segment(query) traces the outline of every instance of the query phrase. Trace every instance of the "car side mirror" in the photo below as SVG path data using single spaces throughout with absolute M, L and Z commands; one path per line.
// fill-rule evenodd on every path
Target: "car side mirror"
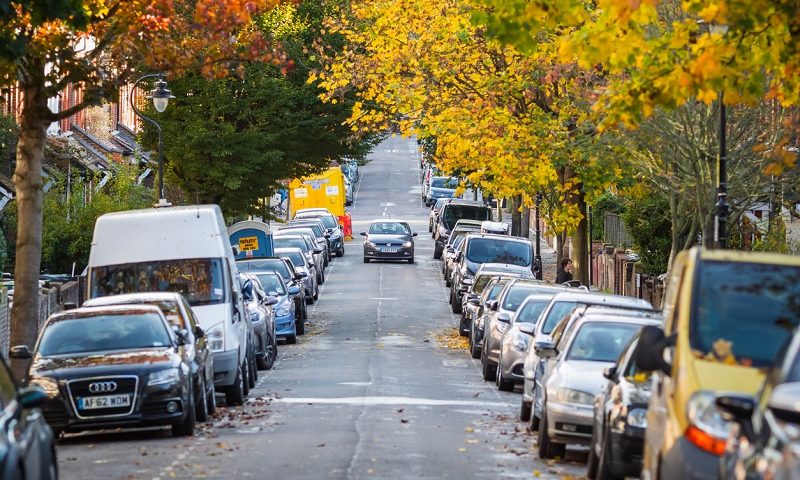
M 446 251 L 449 253 L 454 253 L 455 251 L 452 245 L 448 245 L 446 248 Z
M 339 230 L 343 230 L 343 225 L 339 225 Z
M 47 393 L 41 387 L 33 385 L 20 389 L 18 399 L 22 407 L 27 409 L 32 408 L 36 408 L 42 406 L 45 401 L 48 397 Z
M 176 337 L 178 341 L 178 345 L 186 345 L 189 343 L 188 338 L 188 332 L 186 329 L 182 329 L 174 328 L 174 330 Z
M 800 382 L 786 383 L 776 386 L 768 403 L 768 407 L 774 417 L 781 421 L 797 425 L 800 425 L 800 404 L 797 400 L 800 396 Z
M 28 359 L 32 358 L 32 353 L 30 349 L 27 345 L 17 345 L 10 348 L 9 353 L 9 358 L 20 359 Z
M 553 357 L 557 355 L 557 351 L 553 342 L 547 341 L 540 341 L 535 343 L 534 347 L 536 355 L 542 358 L 548 358 Z
M 359 235 L 364 236 L 366 237 L 367 235 L 367 233 L 365 232 L 360 232 Z
M 734 422 L 740 425 L 742 432 L 747 438 L 752 440 L 755 436 L 752 420 L 757 404 L 756 399 L 749 395 L 737 393 L 727 393 L 723 394 L 717 394 L 715 402 L 721 417 L 728 422 Z M 774 392 L 778 391 L 779 385 Z
M 198 339 L 205 338 L 205 332 L 200 325 L 196 325 L 194 329 L 194 333 L 195 335 Z
M 308 273 L 306 272 L 299 272 L 296 278 L 299 279 L 303 279 L 308 277 Z
M 509 313 L 505 312 L 501 312 L 497 314 L 496 318 L 499 322 L 506 323 L 510 323 L 511 319 L 511 315 Z
M 467 301 L 468 304 L 475 306 L 479 306 L 480 304 L 480 299 L 476 297 L 477 298 L 469 298 Z
M 291 295 L 296 295 L 300 293 L 300 287 L 296 285 L 293 285 L 288 288 L 288 293 Z
M 412 237 L 417 237 L 418 235 L 418 233 L 417 232 L 413 232 L 412 235 Z
M 271 306 L 276 304 L 280 301 L 279 300 L 276 295 L 273 295 L 274 292 L 270 292 L 270 293 L 267 298 L 266 303 L 266 304 Z M 298 288 L 298 292 L 299 294 L 299 290 Z
M 603 376 L 607 379 L 612 381 L 616 383 L 618 382 L 617 367 L 613 366 L 615 367 L 608 367 L 603 370 Z
M 497 300 L 494 300 L 487 302 L 486 307 L 491 311 L 497 311 L 498 303 L 498 301 Z
M 319 254 L 325 251 L 321 248 L 314 248 L 313 250 L 314 254 Z
M 670 337 L 666 337 L 662 329 L 655 326 L 644 326 L 641 332 L 636 350 L 635 357 L 636 366 L 640 371 L 649 372 L 659 370 L 667 375 L 671 375 L 672 366 L 665 361 L 663 357 L 663 353 L 666 347 L 674 345 L 675 339 L 674 335 Z
M 519 331 L 525 334 L 530 335 L 534 335 L 535 331 L 535 325 L 531 323 L 524 322 L 521 322 L 517 323 L 518 327 L 517 327 Z
M 455 258 L 455 262 L 459 262 L 461 260 L 462 256 L 462 252 L 460 250 L 458 253 L 457 251 Z

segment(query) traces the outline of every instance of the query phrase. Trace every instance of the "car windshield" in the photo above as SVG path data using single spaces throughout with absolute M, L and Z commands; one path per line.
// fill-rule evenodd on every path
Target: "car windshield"
M 747 366 L 768 367 L 773 364 L 780 349 L 800 323 L 800 267 L 754 263 L 705 261 L 699 269 L 690 326 L 690 344 L 697 356 L 711 360 L 736 363 Z
M 613 323 L 607 322 L 589 322 L 582 325 L 574 335 L 574 339 L 571 343 L 566 360 L 574 360 L 604 362 L 616 362 L 622 351 L 636 332 L 642 327 L 636 324 Z
M 562 318 L 573 310 L 579 303 L 572 301 L 560 301 L 553 304 L 544 321 L 542 329 L 542 333 L 546 334 L 550 334 L 555 327 Z
M 266 260 L 254 260 L 237 262 L 237 265 L 240 271 L 246 271 L 263 272 L 263 271 L 279 273 L 283 278 L 288 280 L 290 277 L 290 272 L 288 267 L 282 259 L 268 259 Z
M 297 227 L 307 228 L 311 229 L 316 237 L 323 237 L 325 233 L 323 229 L 320 225 L 316 223 L 310 224 L 306 223 L 306 224 L 293 224 Z M 291 227 L 288 228 L 291 230 Z
M 478 276 L 475 280 L 473 287 L 473 292 L 477 294 L 481 294 L 490 281 L 494 278 L 493 274 L 484 274 Z
M 369 233 L 372 234 L 407 235 L 411 232 L 407 224 L 396 222 L 375 222 L 370 225 Z
M 549 299 L 530 300 L 521 307 L 517 313 L 515 322 L 519 323 L 519 322 L 535 324 L 543 311 L 544 311 L 550 301 Z
M 152 313 L 122 313 L 120 314 L 103 314 L 80 318 L 62 319 L 49 324 L 42 333 L 38 349 L 40 355 L 47 356 L 106 351 L 167 347 L 171 345 L 169 334 L 160 316 Z
M 299 248 L 304 251 L 309 250 L 308 246 L 304 239 L 300 237 L 291 237 L 275 236 L 273 241 L 274 243 L 274 248 Z
M 442 208 L 442 219 L 448 229 L 452 229 L 456 222 L 461 219 L 485 221 L 483 220 L 491 220 L 491 210 L 486 207 L 475 205 L 459 205 L 451 203 Z
M 440 188 L 454 189 L 458 187 L 459 181 L 457 178 L 436 177 L 431 180 L 431 187 Z
M 440 211 L 443 206 L 447 203 L 449 199 L 445 198 L 439 198 L 441 199 L 437 199 L 432 209 L 437 212 Z
M 295 252 L 286 252 L 280 253 L 280 257 L 281 256 L 289 259 L 296 268 L 299 267 L 306 268 L 306 261 L 302 253 L 294 251 Z
M 549 290 L 536 285 L 517 284 L 510 287 L 505 296 L 503 303 L 502 308 L 506 310 L 515 311 L 530 294 L 545 293 Z
M 265 273 L 257 273 L 255 274 L 261 282 L 262 287 L 265 292 L 274 292 L 280 295 L 286 295 L 286 291 L 282 283 L 280 278 L 275 274 Z
M 455 239 L 450 238 L 449 242 L 452 246 L 455 251 L 459 250 L 464 241 L 465 237 L 463 233 L 456 236 Z
M 473 238 L 468 244 L 466 257 L 469 261 L 480 264 L 487 263 L 502 263 L 523 266 L 529 266 L 531 263 L 531 258 L 532 254 L 530 246 L 527 242 L 511 241 L 503 239 L 489 238 Z
M 321 215 L 323 216 L 314 217 L 308 216 L 310 217 L 300 217 L 303 218 L 319 218 L 323 223 L 326 229 L 338 229 L 338 223 L 336 218 L 331 215 Z
M 223 264 L 222 259 L 184 259 L 146 262 L 94 267 L 91 272 L 91 297 L 100 297 L 129 293 L 166 291 L 182 293 L 192 306 L 222 303 L 225 298 L 226 281 L 224 283 Z

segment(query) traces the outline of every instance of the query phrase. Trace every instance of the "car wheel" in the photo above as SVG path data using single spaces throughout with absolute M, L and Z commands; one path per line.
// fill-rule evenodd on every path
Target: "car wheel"
M 265 355 L 265 366 L 268 371 L 273 368 L 274 364 L 277 359 L 277 340 L 274 334 L 271 338 L 270 343 L 268 355 L 269 356 Z
M 206 422 L 209 420 L 208 411 L 208 398 L 206 394 L 206 390 L 205 379 L 199 374 L 200 379 L 198 391 L 200 395 L 201 401 L 198 403 L 195 399 L 195 415 L 196 421 L 201 422 Z
M 609 435 L 609 431 L 607 429 L 604 435 L 598 460 L 597 473 L 596 480 L 616 480 L 624 478 L 617 475 L 612 471 L 610 464 L 610 448 L 611 448 Z
M 320 285 L 324 284 L 325 278 L 324 279 L 324 274 L 320 273 L 317 277 L 317 281 L 318 285 Z
M 474 336 L 470 334 L 470 353 L 472 358 L 475 359 L 479 359 L 481 356 L 481 350 L 479 346 L 474 340 Z
M 592 434 L 592 438 L 590 443 L 588 456 L 587 461 L 587 473 L 586 475 L 589 480 L 593 480 L 597 477 L 598 458 L 596 453 L 597 441 L 596 435 L 599 433 L 596 428 L 593 428 Z
M 256 388 L 254 387 L 258 379 L 258 371 L 255 359 L 255 353 L 251 352 L 249 359 L 248 365 L 249 381 L 249 385 L 250 389 Z
M 498 363 L 497 371 L 496 376 L 497 385 L 500 391 L 513 392 L 514 388 L 514 383 L 504 379 L 501 367 L 500 366 L 501 363 Z
M 213 384 L 209 388 L 207 385 L 207 390 L 208 390 L 206 394 L 207 398 L 206 405 L 207 403 L 207 412 L 209 416 L 213 416 L 216 411 L 217 406 L 216 401 L 216 393 Z
M 339 257 L 343 257 L 345 253 L 344 248 L 343 246 L 342 246 L 337 253 L 338 258 Z
M 319 287 L 317 287 L 314 294 L 312 298 L 315 304 L 319 297 Z
M 523 400 L 522 399 L 520 409 L 520 421 L 527 422 L 529 421 L 531 414 L 532 404 Z
M 464 336 L 465 337 L 469 335 L 469 330 L 466 325 L 468 321 L 462 309 L 462 312 L 460 318 L 459 328 L 459 332 L 460 336 Z
M 539 457 L 543 459 L 549 459 L 557 457 L 563 457 L 566 451 L 566 447 L 565 444 L 552 442 L 549 437 L 548 430 L 548 421 L 546 411 L 544 411 L 539 427 L 538 440 Z
M 460 300 L 454 290 L 453 294 L 453 298 L 451 304 L 451 309 L 453 313 L 459 314 L 463 311 L 462 306 Z
M 446 287 L 451 287 L 452 285 L 452 283 L 450 277 L 445 274 L 445 283 Z
M 429 221 L 429 232 L 433 233 L 433 226 L 432 222 Z
M 304 335 L 305 331 L 305 322 L 295 322 L 296 335 Z
M 250 383 L 249 362 L 246 357 L 242 364 L 242 375 L 243 393 L 246 398 L 249 394 L 250 388 Z
M 496 373 L 496 367 L 490 363 L 485 353 L 485 344 L 481 354 L 482 372 L 482 376 L 485 381 L 494 381 Z
M 370 262 L 370 261 L 367 257 L 363 257 L 363 263 L 365 263 L 365 264 Z
M 237 368 L 236 376 L 234 380 L 234 384 L 226 388 L 225 394 L 226 398 L 226 404 L 230 406 L 242 405 L 245 401 L 244 384 L 245 380 L 244 379 L 241 364 Z
M 442 255 L 442 249 L 440 249 L 436 247 L 434 247 L 433 258 L 436 259 L 441 259 Z
M 307 309 L 306 302 L 302 302 L 301 310 L 302 312 L 302 317 L 301 319 L 304 323 L 308 318 L 308 314 Z
M 412 256 L 409 260 L 408 258 L 408 263 L 410 264 L 414 264 L 414 259 Z
M 192 436 L 194 433 L 196 421 L 195 414 L 194 395 L 192 390 L 189 399 L 189 404 L 186 409 L 186 414 L 184 420 L 177 424 L 173 424 L 171 428 L 173 436 L 177 437 L 186 436 Z

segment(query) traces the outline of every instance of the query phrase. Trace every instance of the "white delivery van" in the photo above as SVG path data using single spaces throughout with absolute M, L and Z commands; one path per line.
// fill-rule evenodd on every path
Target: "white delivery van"
M 251 367 L 250 334 L 251 326 L 245 314 L 235 260 L 221 211 L 217 205 L 201 205 L 186 207 L 169 207 L 117 212 L 103 215 L 96 220 L 88 267 L 88 296 L 93 298 L 126 293 L 160 291 L 178 292 L 185 296 L 205 333 L 213 355 L 215 388 L 226 393 L 226 402 L 230 404 L 243 404 Z

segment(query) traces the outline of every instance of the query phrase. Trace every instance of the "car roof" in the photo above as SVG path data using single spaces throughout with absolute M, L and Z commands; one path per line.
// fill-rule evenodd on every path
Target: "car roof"
M 279 247 L 274 249 L 275 254 L 286 253 L 297 253 L 304 254 L 303 250 L 298 247 Z
M 379 223 L 403 223 L 407 224 L 409 223 L 407 220 L 394 218 L 386 218 L 382 219 L 375 219 L 370 222 L 370 224 Z
M 490 208 L 482 203 L 482 202 L 474 200 L 470 200 L 461 198 L 451 198 L 447 204 L 465 205 L 472 206 L 478 206 L 488 208 Z
M 474 226 L 478 228 L 479 229 L 482 223 L 483 222 L 478 220 L 464 219 L 459 219 L 456 223 L 454 227 L 454 229 L 460 226 Z
M 633 307 L 639 306 L 652 308 L 652 305 L 647 301 L 633 297 L 627 297 L 619 295 L 609 294 L 594 292 L 578 291 L 570 290 L 558 294 L 553 298 L 553 302 L 560 301 L 574 301 L 580 303 L 618 305 L 629 305 Z
M 526 238 L 513 236 L 490 233 L 471 232 L 467 234 L 467 240 L 479 238 L 495 239 L 496 240 L 511 241 L 521 243 L 526 243 L 531 244 L 531 240 Z
M 532 273 L 529 267 L 521 266 L 512 264 L 496 263 L 485 263 L 480 265 L 480 266 L 476 272 L 476 276 L 481 273 L 498 272 L 511 272 L 515 273 L 520 272 L 526 272 L 532 274 Z
M 83 306 L 90 307 L 102 306 L 141 302 L 170 301 L 179 303 L 182 295 L 176 292 L 141 292 L 137 293 L 130 293 L 115 295 L 94 298 L 90 299 L 83 303 Z
M 78 318 L 83 318 L 105 314 L 117 315 L 122 314 L 154 313 L 160 316 L 166 322 L 161 309 L 154 305 L 140 304 L 118 304 L 112 305 L 82 307 L 54 314 L 48 319 L 48 322 Z
M 515 286 L 520 284 L 524 284 L 537 287 L 543 287 L 548 290 L 562 291 L 568 288 L 564 286 L 550 283 L 543 280 L 539 280 L 534 278 L 527 278 L 521 277 L 512 279 L 511 283 Z

